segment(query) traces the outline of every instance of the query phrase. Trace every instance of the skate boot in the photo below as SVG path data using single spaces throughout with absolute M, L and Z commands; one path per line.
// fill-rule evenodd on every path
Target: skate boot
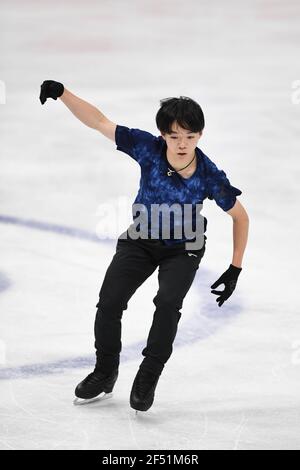
M 139 369 L 133 383 L 130 396 L 130 406 L 137 411 L 146 411 L 152 406 L 154 399 L 155 389 L 159 380 L 160 374 L 155 374 L 151 372 L 146 371 L 142 369 Z
M 118 369 L 119 368 L 115 369 L 108 375 L 102 372 L 95 370 L 91 373 L 81 382 L 76 386 L 75 393 L 76 397 L 74 401 L 74 405 L 81 404 L 89 403 L 93 401 L 105 399 L 112 397 L 112 391 L 116 381 L 118 377 Z

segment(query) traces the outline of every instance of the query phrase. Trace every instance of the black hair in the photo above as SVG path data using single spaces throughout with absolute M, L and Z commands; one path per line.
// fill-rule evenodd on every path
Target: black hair
M 180 96 L 179 98 L 173 97 L 160 100 L 160 108 L 156 115 L 156 122 L 157 128 L 161 131 L 162 135 L 166 133 L 170 134 L 172 130 L 171 128 L 174 121 L 176 121 L 182 128 L 196 132 L 201 132 L 205 125 L 204 114 L 199 104 L 191 98 L 184 96 Z

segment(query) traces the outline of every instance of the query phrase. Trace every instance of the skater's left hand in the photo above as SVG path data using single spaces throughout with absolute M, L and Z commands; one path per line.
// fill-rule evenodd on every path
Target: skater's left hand
M 242 269 L 231 264 L 230 264 L 229 268 L 225 271 L 217 281 L 210 286 L 213 290 L 221 284 L 225 284 L 225 290 L 221 291 L 212 290 L 211 293 L 221 296 L 216 299 L 218 303 L 219 307 L 230 297 L 235 289 L 237 282 L 238 277 Z

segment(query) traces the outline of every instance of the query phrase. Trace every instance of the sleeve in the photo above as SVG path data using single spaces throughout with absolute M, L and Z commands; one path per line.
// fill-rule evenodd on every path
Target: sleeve
M 130 128 L 121 125 L 117 125 L 115 133 L 115 140 L 117 149 L 129 155 L 141 165 L 153 154 L 154 147 L 157 139 L 157 137 L 146 131 L 136 128 Z
M 214 199 L 217 205 L 225 211 L 230 210 L 234 205 L 236 201 L 236 197 L 242 194 L 241 190 L 231 185 L 231 184 L 224 171 L 218 169 L 216 165 L 210 160 L 206 156 L 208 164 L 207 179 L 206 181 L 207 185 L 207 195 L 208 199 Z

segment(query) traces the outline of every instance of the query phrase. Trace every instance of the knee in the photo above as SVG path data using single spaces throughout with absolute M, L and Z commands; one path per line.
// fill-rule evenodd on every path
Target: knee
M 106 297 L 100 297 L 98 303 L 96 304 L 96 308 L 104 313 L 109 312 L 111 313 L 116 312 L 120 312 L 127 309 L 128 305 L 127 301 L 124 299 L 113 297 L 108 298 Z
M 159 293 L 153 298 L 153 302 L 156 307 L 162 307 L 166 310 L 168 311 L 172 311 L 176 310 L 178 313 L 182 306 L 182 300 L 173 294 L 161 292 L 157 292 Z

